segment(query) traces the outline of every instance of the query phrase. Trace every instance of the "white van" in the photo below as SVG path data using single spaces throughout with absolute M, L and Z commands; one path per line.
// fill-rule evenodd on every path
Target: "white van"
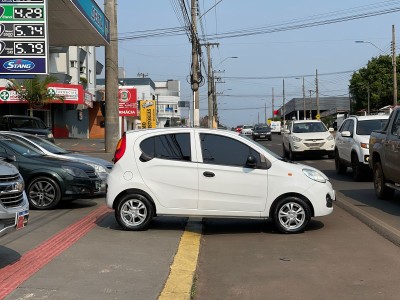
M 271 129 L 271 133 L 276 133 L 281 134 L 281 122 L 279 121 L 271 121 L 270 124 Z

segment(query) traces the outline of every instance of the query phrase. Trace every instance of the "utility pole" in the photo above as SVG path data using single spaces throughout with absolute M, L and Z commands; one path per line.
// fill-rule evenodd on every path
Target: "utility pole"
M 265 118 L 263 123 L 267 123 L 267 110 L 266 101 L 265 103 L 264 112 Z
M 315 90 L 316 94 L 316 101 L 317 111 L 317 115 L 320 116 L 319 101 L 319 95 L 318 80 L 318 71 L 316 68 L 316 92 Z
M 285 114 L 286 116 L 285 100 L 285 82 L 283 78 L 283 126 L 287 125 L 286 124 L 286 118 Z
M 275 117 L 274 110 L 274 89 L 272 86 L 272 115 L 273 121 Z
M 105 92 L 105 100 L 106 104 L 105 111 L 105 152 L 108 153 L 114 152 L 119 139 L 119 120 L 118 85 L 118 53 L 117 12 L 116 8 L 117 4 L 117 0 L 105 0 L 104 4 L 105 6 L 105 14 L 110 22 L 110 44 L 105 46 L 105 83 L 106 87 Z
M 310 98 L 310 120 L 312 120 L 312 96 L 311 98 L 312 94 L 312 90 L 309 90 Z
M 213 83 L 214 79 L 214 73 L 212 69 L 212 63 L 210 49 L 211 46 L 219 46 L 219 43 L 206 43 L 208 44 L 203 44 L 205 45 L 207 49 L 208 65 L 208 126 L 209 128 L 213 128 L 213 121 L 215 112 L 214 111 L 214 99 L 213 95 L 214 91 L 213 89 L 214 85 Z
M 192 55 L 192 74 L 191 83 L 193 94 L 193 123 L 194 127 L 199 127 L 200 123 L 199 102 L 199 81 L 198 74 L 199 76 L 198 68 L 199 70 L 198 52 L 199 48 L 197 34 L 197 8 L 196 4 L 197 0 L 191 0 L 191 17 L 192 25 L 191 23 Z
M 303 77 L 303 84 L 302 88 L 303 92 L 303 119 L 306 120 L 306 107 L 305 92 L 305 88 L 304 75 Z
M 395 37 L 395 25 L 392 25 L 392 55 L 393 73 L 393 106 L 396 106 L 397 104 L 397 75 L 396 56 Z

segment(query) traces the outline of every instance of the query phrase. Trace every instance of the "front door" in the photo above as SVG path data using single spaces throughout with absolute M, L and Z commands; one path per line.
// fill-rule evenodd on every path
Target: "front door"
M 200 140 L 202 155 L 202 163 L 200 162 L 198 166 L 199 174 L 199 202 L 198 206 L 199 210 L 216 211 L 225 211 L 232 215 L 242 215 L 246 212 L 260 212 L 264 210 L 266 205 L 268 186 L 268 170 L 260 168 L 261 155 L 251 147 L 236 139 L 216 134 L 200 133 L 198 137 Z M 257 168 L 249 168 L 245 166 L 248 155 L 254 156 L 257 160 Z

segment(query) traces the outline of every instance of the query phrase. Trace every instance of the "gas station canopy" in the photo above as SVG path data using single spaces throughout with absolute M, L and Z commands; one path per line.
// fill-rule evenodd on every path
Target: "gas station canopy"
M 109 26 L 109 22 L 103 11 L 94 0 L 48 0 L 48 20 L 49 46 L 103 46 L 109 44 L 110 40 Z

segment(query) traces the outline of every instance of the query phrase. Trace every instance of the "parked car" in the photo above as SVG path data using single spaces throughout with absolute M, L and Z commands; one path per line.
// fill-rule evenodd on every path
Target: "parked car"
M 400 120 L 400 107 L 397 107 L 391 114 L 384 128 L 381 130 L 372 131 L 370 136 L 369 145 L 369 156 L 370 154 L 369 164 L 373 171 L 373 177 L 375 193 L 380 199 L 393 197 L 395 189 L 396 190 L 400 191 Z
M 272 133 L 276 133 L 280 135 L 281 135 L 281 122 L 279 121 L 271 121 L 270 123 L 271 131 Z
M 241 133 L 243 126 L 244 125 L 238 125 L 236 128 L 236 132 Z
M 241 134 L 248 136 L 251 136 L 253 131 L 253 126 L 251 125 L 243 125 L 241 132 Z
M 52 132 L 51 128 L 47 127 L 43 121 L 38 118 L 29 116 L 19 115 L 5 115 L 0 117 L 0 131 L 12 131 L 23 132 L 33 134 L 48 140 L 54 143 L 55 141 Z
M 24 142 L 28 143 L 32 146 L 43 152 L 45 155 L 58 157 L 60 158 L 73 160 L 88 164 L 94 168 L 97 174 L 100 178 L 102 182 L 98 194 L 104 194 L 106 190 L 106 183 L 107 177 L 113 165 L 112 163 L 100 158 L 92 157 L 87 155 L 76 153 L 71 152 L 64 149 L 46 140 L 36 136 L 30 134 L 17 132 L 0 132 L 1 134 L 11 136 Z
M 22 177 L 17 168 L 5 161 L 6 160 L 12 160 L 12 157 L 0 157 L 0 237 L 12 231 L 23 228 L 28 223 L 29 215 L 29 204 L 24 188 L 24 182 Z
M 347 167 L 351 167 L 353 171 L 353 176 L 354 180 L 358 181 L 369 177 L 372 173 L 369 167 L 369 139 L 372 131 L 382 129 L 386 123 L 389 116 L 387 115 L 377 115 L 373 116 L 351 116 L 344 121 L 336 134 L 335 141 L 335 169 L 338 174 L 345 174 Z
M 230 131 L 200 128 L 166 128 L 126 132 L 118 143 L 114 158 L 114 167 L 109 175 L 106 202 L 108 207 L 114 209 L 117 221 L 125 230 L 142 230 L 148 227 L 153 217 L 163 215 L 172 215 L 214 217 L 222 217 L 271 218 L 278 229 L 286 233 L 294 233 L 303 231 L 312 217 L 328 215 L 332 212 L 335 193 L 329 180 L 321 171 L 311 167 L 286 161 L 256 142 Z
M 283 155 L 291 160 L 295 159 L 297 155 L 305 153 L 313 153 L 319 155 L 328 155 L 329 158 L 334 158 L 335 142 L 331 132 L 333 132 L 333 128 L 328 129 L 322 121 L 316 120 L 295 120 L 288 123 L 287 128 L 284 132 L 283 139 Z
M 252 135 L 253 140 L 259 140 L 263 139 L 271 141 L 272 139 L 271 128 L 266 124 L 257 124 L 259 125 L 255 125 Z
M 101 182 L 100 178 L 96 175 L 94 168 L 84 163 L 48 156 L 34 147 L 30 145 L 12 137 L 0 134 L 0 157 L 12 158 L 11 164 L 17 167 L 25 182 L 25 188 L 30 206 L 31 208 L 40 209 L 50 209 L 56 207 L 61 200 L 69 200 L 91 196 L 100 189 Z

